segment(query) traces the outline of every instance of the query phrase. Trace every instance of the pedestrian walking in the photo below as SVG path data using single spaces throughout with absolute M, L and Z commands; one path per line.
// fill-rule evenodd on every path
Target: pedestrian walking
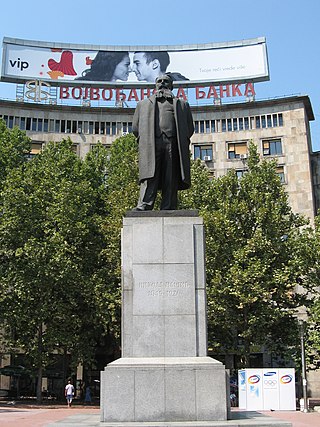
M 68 380 L 68 384 L 65 387 L 65 396 L 67 401 L 68 407 L 71 407 L 72 402 L 74 395 L 74 387 L 71 382 L 71 380 Z

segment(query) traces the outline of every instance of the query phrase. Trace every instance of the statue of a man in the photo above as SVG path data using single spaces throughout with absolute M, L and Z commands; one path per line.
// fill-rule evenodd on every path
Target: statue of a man
M 156 80 L 156 92 L 147 99 L 140 101 L 137 105 L 133 120 L 133 133 L 137 137 L 139 146 L 139 169 L 140 195 L 137 207 L 134 209 L 139 211 L 152 210 L 154 205 L 158 189 L 162 191 L 161 210 L 177 210 L 177 192 L 190 187 L 191 183 L 190 174 L 190 154 L 189 149 L 190 139 L 194 131 L 193 120 L 189 104 L 185 101 L 174 96 L 172 92 L 173 86 L 172 79 L 167 75 L 161 75 Z

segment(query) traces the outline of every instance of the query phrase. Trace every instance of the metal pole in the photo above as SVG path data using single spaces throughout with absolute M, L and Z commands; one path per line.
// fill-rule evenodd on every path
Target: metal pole
M 300 326 L 300 331 L 301 347 L 301 351 L 302 371 L 302 385 L 303 395 L 304 407 L 303 412 L 308 412 L 307 390 L 307 385 L 306 368 L 305 353 L 304 332 L 305 322 L 302 320 L 300 322 L 299 320 Z

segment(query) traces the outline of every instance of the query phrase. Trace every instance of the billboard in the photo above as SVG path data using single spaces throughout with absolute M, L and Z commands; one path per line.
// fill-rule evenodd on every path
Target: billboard
M 264 37 L 227 43 L 215 43 L 199 45 L 164 46 L 97 46 L 42 42 L 8 38 L 4 37 L 3 42 L 3 53 L 2 58 L 1 81 L 20 83 L 32 80 L 48 81 L 52 86 L 67 85 L 71 86 L 88 85 L 100 86 L 145 87 L 154 83 L 157 76 L 165 73 L 170 74 L 176 86 L 205 86 L 213 83 L 252 82 L 268 80 L 269 76 L 266 42 Z

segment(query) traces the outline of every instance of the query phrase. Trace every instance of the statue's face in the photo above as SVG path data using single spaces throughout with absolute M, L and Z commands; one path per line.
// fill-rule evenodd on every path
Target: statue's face
M 159 77 L 156 80 L 156 88 L 157 90 L 164 89 L 172 90 L 172 82 L 169 76 L 164 75 Z

